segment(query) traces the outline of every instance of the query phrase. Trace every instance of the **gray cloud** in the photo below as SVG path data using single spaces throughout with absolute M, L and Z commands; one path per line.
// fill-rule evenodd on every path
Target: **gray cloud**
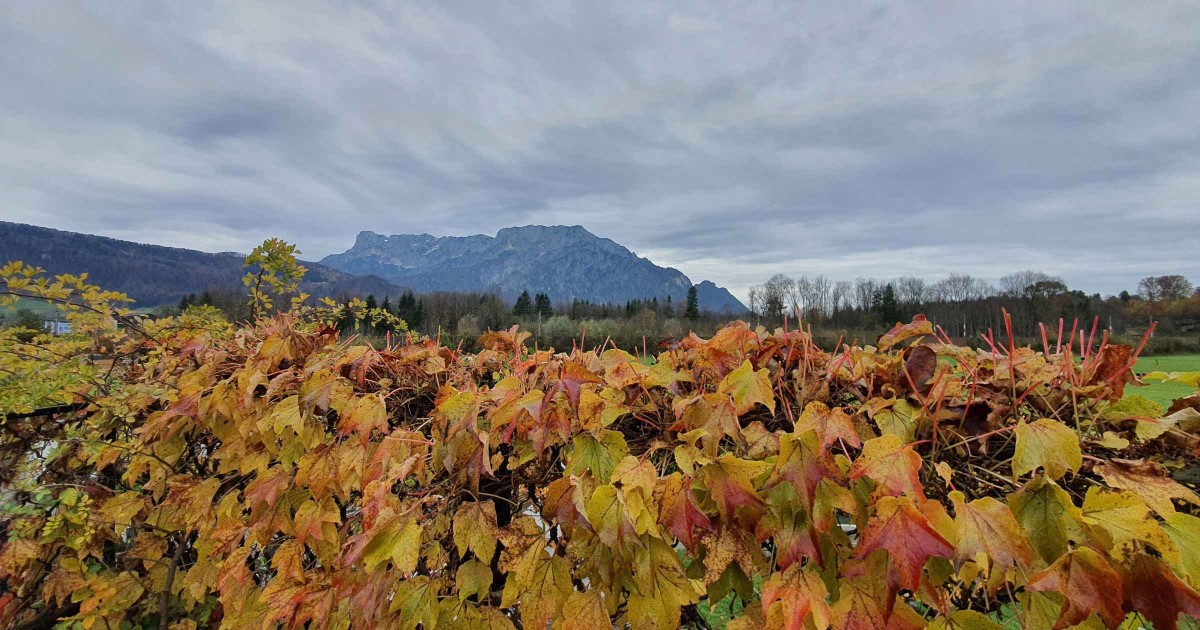
M 8 3 L 0 14 L 0 218 L 175 246 L 246 251 L 267 236 L 282 236 L 314 258 L 349 247 L 358 230 L 468 235 L 526 223 L 579 223 L 656 261 L 740 291 L 775 272 L 854 276 L 941 275 L 955 269 L 993 278 L 1019 268 L 1038 267 L 1090 291 L 1117 292 L 1148 273 L 1200 273 L 1200 117 L 1200 5 L 1103 3 L 935 3 L 922 7 L 884 3 L 847 8 L 841 3 L 503 3 L 235 3 L 212 5 Z

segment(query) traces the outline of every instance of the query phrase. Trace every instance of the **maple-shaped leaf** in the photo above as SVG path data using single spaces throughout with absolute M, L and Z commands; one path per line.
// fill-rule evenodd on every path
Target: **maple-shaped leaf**
M 553 387 L 545 393 L 545 400 L 549 402 L 558 392 L 565 392 L 573 408 L 579 410 L 581 389 L 585 383 L 597 383 L 601 384 L 605 382 L 602 377 L 592 372 L 582 365 L 571 361 L 564 361 L 561 366 L 560 376 L 554 383 Z
M 458 600 L 463 601 L 474 595 L 481 601 L 489 594 L 493 578 L 493 574 L 490 566 L 476 559 L 472 559 L 460 565 L 455 575 L 455 585 L 458 592 Z
M 905 443 L 913 441 L 917 427 L 920 409 L 912 405 L 903 398 L 892 400 L 881 398 L 875 398 L 868 401 L 862 407 L 876 424 L 883 435 L 896 435 Z
M 1178 573 L 1186 578 L 1193 587 L 1200 587 L 1200 518 L 1191 515 L 1180 513 L 1174 513 L 1166 516 L 1163 528 L 1177 548 L 1179 553 L 1177 557 L 1173 557 L 1170 561 Z
M 785 569 L 806 559 L 813 559 L 816 563 L 821 564 L 818 537 L 811 522 L 802 514 L 791 514 L 786 511 L 781 516 L 771 515 L 759 521 L 759 539 L 764 541 L 768 534 L 773 539 L 776 552 L 776 562 L 781 569 Z
M 608 483 L 617 463 L 627 455 L 629 451 L 623 433 L 606 430 L 598 437 L 586 432 L 575 436 L 572 443 L 572 449 L 568 455 L 565 474 L 580 476 L 589 472 L 598 483 Z
M 565 603 L 574 589 L 571 580 L 570 567 L 564 558 L 557 556 L 549 556 L 540 550 L 528 570 L 516 575 L 509 575 L 502 597 L 502 606 L 507 607 L 519 603 L 518 609 L 523 627 L 536 628 L 543 628 L 560 617 Z
M 723 393 L 710 393 L 681 401 L 676 405 L 677 421 L 668 429 L 687 432 L 699 430 L 708 435 L 702 440 L 711 445 L 711 452 L 715 454 L 717 444 L 728 435 L 738 445 L 745 447 L 746 443 L 733 400 L 730 396 Z
M 833 627 L 845 630 L 878 630 L 889 627 L 888 622 L 894 608 L 895 600 L 895 588 L 890 588 L 885 577 L 881 575 L 869 574 L 857 577 L 845 578 L 839 581 L 839 599 L 832 605 L 830 613 Z M 881 571 L 886 575 L 887 569 L 885 565 Z
M 1086 547 L 1079 547 L 1064 555 L 1047 568 L 1032 575 L 1026 586 L 1027 590 L 1038 592 L 1053 591 L 1063 594 L 1064 601 L 1054 627 L 1058 630 L 1084 622 L 1095 611 L 1109 627 L 1119 626 L 1125 615 L 1122 606 L 1123 597 L 1121 577 L 1103 556 Z
M 1095 466 L 1095 472 L 1101 476 L 1110 487 L 1131 491 L 1162 516 L 1167 516 L 1176 512 L 1172 499 L 1181 499 L 1200 506 L 1200 498 L 1192 491 L 1167 476 L 1166 469 L 1159 464 L 1145 460 L 1132 460 L 1115 459 Z
M 597 392 L 591 388 L 581 390 L 580 403 L 578 412 L 581 429 L 597 433 L 631 411 L 629 407 L 623 404 L 624 394 L 620 391 L 609 387 Z
M 366 537 L 367 541 L 361 552 L 361 557 L 368 571 L 372 571 L 378 566 L 390 560 L 397 571 L 403 574 L 408 574 L 414 571 L 419 561 L 421 540 L 423 529 L 415 519 L 407 515 L 399 515 L 380 520 L 371 530 L 359 535 Z M 352 564 L 356 559 L 351 550 L 354 546 L 347 546 L 347 560 Z
M 678 473 L 674 473 L 661 479 L 656 492 L 659 505 L 659 523 L 689 550 L 693 550 L 702 531 L 713 531 L 713 526 L 710 520 L 697 506 L 689 478 Z
M 984 497 L 967 503 L 961 492 L 956 491 L 949 494 L 955 508 L 956 539 L 955 560 L 956 566 L 960 567 L 968 561 L 975 561 L 989 573 L 998 569 L 1003 572 L 1015 567 L 1027 568 L 1032 559 L 1032 550 L 1009 507 L 1005 504 L 991 497 Z M 987 557 L 986 563 L 980 560 L 982 555 Z
M 399 583 L 389 608 L 389 613 L 398 613 L 398 628 L 415 628 L 419 625 L 426 628 L 436 628 L 439 618 L 438 597 L 439 583 L 426 576 L 414 576 Z
M 1014 516 L 1032 545 L 1047 563 L 1053 562 L 1067 552 L 1069 540 L 1084 541 L 1086 537 L 1080 524 L 1083 517 L 1082 511 L 1074 505 L 1069 494 L 1043 475 L 1035 477 L 1018 491 L 1009 495 L 1008 502 Z
M 479 403 L 476 394 L 471 391 L 461 391 L 448 385 L 442 387 L 438 392 L 435 402 L 433 417 L 433 424 L 442 434 L 449 438 L 463 431 L 476 430 L 479 411 Z
M 810 430 L 802 434 L 786 434 L 781 438 L 779 455 L 765 484 L 767 490 L 784 482 L 795 489 L 805 509 L 811 509 L 814 504 L 818 484 L 825 479 L 838 480 L 841 475 L 833 457 L 822 444 L 815 431 Z
M 718 392 L 732 396 L 737 416 L 745 415 L 756 403 L 761 404 L 774 413 L 775 407 L 775 399 L 773 390 L 770 383 L 769 372 L 766 368 L 755 371 L 749 360 L 745 360 L 738 368 L 729 373 L 723 378 L 718 387 Z
M 319 502 L 311 500 L 306 501 L 297 509 L 294 519 L 296 539 L 302 543 L 311 540 L 322 541 L 335 540 L 337 536 L 335 525 L 341 522 L 341 513 L 332 497 L 327 497 Z
M 768 469 L 770 465 L 763 462 L 744 460 L 727 453 L 723 455 L 716 461 L 701 468 L 700 474 L 723 520 L 736 521 L 740 510 L 745 522 L 752 522 L 760 516 L 765 504 L 755 490 L 754 479 Z
M 621 540 L 637 540 L 637 534 L 619 490 L 611 484 L 606 484 L 596 488 L 586 503 L 585 512 L 589 523 L 599 538 L 605 545 L 615 548 Z
M 861 440 L 849 415 L 841 408 L 830 409 L 827 405 L 821 402 L 815 401 L 807 404 L 792 431 L 797 434 L 801 434 L 809 430 L 815 430 L 820 439 L 823 446 L 828 446 L 840 440 L 856 448 L 861 447 Z
M 1085 496 L 1082 512 L 1084 522 L 1098 527 L 1112 537 L 1113 544 L 1120 546 L 1129 544 L 1133 541 L 1140 541 L 1151 545 L 1161 551 L 1173 550 L 1173 545 L 1145 502 L 1135 494 L 1122 490 L 1114 490 L 1092 486 Z
M 598 590 L 590 590 L 583 592 L 572 592 L 564 604 L 564 610 L 568 612 L 563 618 L 562 630 L 599 630 L 610 627 L 613 625 L 602 598 Z
M 877 553 L 862 559 L 850 559 L 843 565 L 838 584 L 837 599 L 831 606 L 831 619 L 833 627 L 848 630 L 874 630 L 891 627 L 887 623 L 893 612 L 899 585 L 891 578 L 896 574 L 890 570 L 887 554 Z
M 574 525 L 580 525 L 588 529 L 591 527 L 584 514 L 586 509 L 584 497 L 587 493 L 578 477 L 568 475 L 551 482 L 546 488 L 546 495 L 542 508 L 542 514 L 545 519 L 562 527 L 569 532 Z
M 1132 569 L 1125 577 L 1125 586 L 1126 600 L 1132 609 L 1140 613 L 1151 623 L 1156 630 L 1175 630 L 1178 626 L 1178 619 L 1181 613 L 1193 618 L 1200 618 L 1200 593 L 1175 576 L 1161 560 L 1145 554 L 1137 554 L 1134 559 Z
M 773 573 L 763 585 L 761 599 L 763 615 L 767 623 L 767 627 L 788 630 L 804 630 L 808 618 L 816 628 L 828 628 L 830 617 L 830 609 L 826 601 L 828 591 L 821 577 L 810 569 L 805 569 L 794 563 L 784 571 Z
M 498 529 L 495 506 L 492 500 L 463 503 L 455 514 L 453 522 L 453 539 L 460 557 L 470 550 L 478 558 L 485 562 L 490 562 L 495 553 Z
M 837 524 L 839 511 L 851 516 L 856 516 L 859 511 L 859 505 L 851 491 L 831 479 L 825 479 L 820 482 L 817 487 L 811 513 L 813 524 L 817 531 L 823 534 L 828 532 Z
M 909 498 L 882 497 L 876 505 L 876 514 L 868 523 L 855 550 L 855 557 L 864 558 L 877 549 L 886 549 L 899 574 L 901 587 L 914 590 L 919 584 L 922 568 L 930 557 L 952 558 L 954 554 L 954 547 L 931 525 L 926 517 Z
M 659 539 L 652 538 L 646 549 L 637 551 L 633 565 L 634 572 L 633 581 L 636 588 L 629 593 L 629 618 L 633 628 L 679 628 L 681 607 L 697 602 L 702 593 L 698 585 L 688 578 L 674 548 Z M 611 627 L 611 623 L 606 622 L 602 627 Z
M 1082 453 L 1077 432 L 1054 419 L 1042 418 L 1030 424 L 1021 420 L 1016 429 L 1016 449 L 1011 463 L 1014 477 L 1019 477 L 1040 467 L 1044 468 L 1048 476 L 1053 479 L 1059 479 L 1068 471 L 1077 472 L 1082 463 Z
M 383 433 L 388 433 L 388 417 L 386 407 L 380 395 L 369 395 L 358 398 L 346 413 L 339 418 L 338 430 L 341 435 L 357 434 L 364 445 L 369 441 L 372 431 L 377 430 Z
M 747 575 L 754 575 L 757 564 L 762 561 L 761 547 L 748 532 L 740 528 L 721 526 L 714 532 L 706 534 L 700 541 L 705 548 L 704 565 L 705 570 L 704 577 L 705 585 L 709 586 L 720 580 L 722 575 L 731 564 L 735 564 Z
M 912 446 L 904 444 L 899 437 L 892 435 L 884 435 L 866 442 L 861 453 L 849 469 L 849 478 L 854 479 L 868 477 L 877 483 L 876 494 L 896 496 L 906 495 L 921 503 L 925 502 L 925 495 L 919 477 L 922 459 Z
M 321 369 L 308 376 L 301 386 L 300 391 L 300 407 L 306 416 L 310 416 L 315 413 L 326 413 L 332 410 L 342 411 L 353 397 L 353 386 L 351 382 L 343 377 L 326 369 Z

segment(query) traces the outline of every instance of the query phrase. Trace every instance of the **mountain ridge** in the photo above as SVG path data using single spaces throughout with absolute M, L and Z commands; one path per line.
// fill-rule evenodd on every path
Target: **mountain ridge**
M 245 255 L 232 252 L 209 253 L 196 250 L 133 242 L 101 236 L 9 222 L 0 221 L 0 264 L 14 259 L 42 268 L 52 275 L 66 273 L 88 273 L 90 281 L 105 289 L 125 293 L 136 300 L 137 306 L 153 306 L 175 303 L 185 295 L 221 288 L 242 288 L 241 279 L 245 272 L 243 261 Z M 301 261 L 309 270 L 300 288 L 313 295 L 338 297 L 343 294 L 355 296 L 397 294 L 404 289 L 379 277 L 352 275 L 315 262 Z
M 677 269 L 659 266 L 611 239 L 595 235 L 582 226 L 528 225 L 502 228 L 495 235 L 435 236 L 428 234 L 380 234 L 370 230 L 360 231 L 351 249 L 321 258 L 321 263 L 348 273 L 370 273 L 420 291 L 499 291 L 504 298 L 513 299 L 523 291 L 547 293 L 553 301 L 587 300 L 598 303 L 621 303 L 632 299 L 671 298 L 681 305 L 693 281 Z M 701 309 L 722 313 L 743 314 L 747 308 L 725 289 L 707 280 L 696 285 Z

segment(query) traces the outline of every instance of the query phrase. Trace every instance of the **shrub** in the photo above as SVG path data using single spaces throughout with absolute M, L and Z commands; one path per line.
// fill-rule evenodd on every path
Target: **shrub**
M 706 340 L 686 336 L 647 367 L 622 350 L 533 353 L 517 330 L 496 334 L 474 355 L 421 339 L 383 350 L 345 343 L 322 316 L 295 310 L 239 327 L 161 320 L 149 329 L 122 328 L 108 370 L 91 371 L 60 394 L 70 408 L 18 413 L 6 406 L 0 442 L 4 541 L 0 545 L 0 625 L 64 622 L 90 626 L 229 627 L 672 627 L 705 624 L 707 606 L 730 597 L 741 603 L 735 627 L 991 627 L 987 616 L 1011 610 L 1026 628 L 1121 622 L 1128 617 L 1173 629 L 1179 614 L 1199 615 L 1196 494 L 1170 477 L 1167 466 L 1194 465 L 1196 405 L 1185 400 L 1174 414 L 1122 397 L 1135 353 L 1129 346 L 1104 345 L 1080 358 L 1019 348 L 982 352 L 930 340 L 931 326 L 922 319 L 890 330 L 870 350 L 855 346 L 825 353 L 805 334 L 731 324 Z M 30 371 L 20 342 L 1 338 L 2 365 Z M 53 374 L 62 353 L 41 356 L 42 372 Z

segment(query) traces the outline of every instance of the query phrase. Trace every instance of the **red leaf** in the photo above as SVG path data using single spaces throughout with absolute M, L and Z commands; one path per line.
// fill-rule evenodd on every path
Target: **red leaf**
M 883 497 L 879 502 L 877 514 L 867 525 L 855 553 L 856 557 L 862 558 L 879 549 L 886 549 L 899 573 L 901 586 L 907 589 L 915 589 L 919 583 L 923 565 L 932 556 L 952 558 L 954 550 L 948 541 L 932 527 L 926 518 L 913 504 L 911 500 L 904 498 Z

